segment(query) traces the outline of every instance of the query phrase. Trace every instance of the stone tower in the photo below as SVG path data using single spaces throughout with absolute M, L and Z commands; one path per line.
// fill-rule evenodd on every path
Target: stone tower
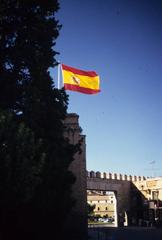
M 87 237 L 87 195 L 86 188 L 87 190 L 86 168 L 86 150 L 85 135 L 82 135 L 82 130 L 79 124 L 78 119 L 79 121 L 79 117 L 76 113 L 71 113 L 67 115 L 67 117 L 64 122 L 65 130 L 64 136 L 68 138 L 69 139 L 71 144 L 77 144 L 80 140 L 81 142 L 81 153 L 77 153 L 74 158 L 74 161 L 70 164 L 70 169 L 75 176 L 76 177 L 76 181 L 74 185 L 72 190 L 73 192 L 73 196 L 76 200 L 76 204 L 68 220 L 68 229 L 71 229 L 72 232 L 77 233 L 76 239 L 81 239 L 85 240 Z

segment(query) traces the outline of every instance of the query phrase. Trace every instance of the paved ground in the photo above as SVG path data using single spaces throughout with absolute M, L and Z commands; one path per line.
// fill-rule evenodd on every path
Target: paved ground
M 89 228 L 89 240 L 162 240 L 162 229 L 158 228 L 134 227 L 113 228 L 111 227 L 100 227 L 98 228 Z

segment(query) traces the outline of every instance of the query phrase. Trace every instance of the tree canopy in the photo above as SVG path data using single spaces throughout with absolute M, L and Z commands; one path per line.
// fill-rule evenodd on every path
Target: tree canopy
M 56 231 L 63 224 L 62 217 L 65 218 L 73 204 L 73 200 L 71 196 L 71 187 L 75 180 L 73 175 L 69 170 L 69 166 L 73 159 L 74 154 L 77 150 L 77 146 L 70 145 L 67 139 L 63 139 L 64 128 L 63 121 L 66 117 L 68 104 L 68 97 L 63 89 L 61 90 L 56 89 L 53 80 L 50 75 L 50 68 L 57 66 L 55 44 L 61 26 L 54 16 L 59 9 L 58 0 L 0 0 L 0 98 L 0 194 L 2 197 L 0 199 L 0 226 L 2 233 L 5 226 L 14 229 L 22 229 L 27 232 L 26 225 L 31 226 L 30 232 L 35 232 L 34 240 L 43 236 L 48 239 L 47 232 L 51 233 L 53 227 Z M 57 226 L 55 220 L 53 216 L 57 216 Z M 44 229 L 39 228 L 43 225 Z M 21 239 L 26 237 L 19 236 Z M 31 221 L 31 218 L 36 220 Z

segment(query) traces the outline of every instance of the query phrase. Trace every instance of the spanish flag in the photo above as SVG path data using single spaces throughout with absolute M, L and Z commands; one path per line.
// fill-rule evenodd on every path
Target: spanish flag
M 79 92 L 87 94 L 95 94 L 99 92 L 100 92 L 100 85 L 99 87 L 100 81 L 99 76 L 93 71 L 86 71 L 77 69 L 66 65 L 62 64 L 62 68 L 63 80 L 65 90 L 70 90 Z

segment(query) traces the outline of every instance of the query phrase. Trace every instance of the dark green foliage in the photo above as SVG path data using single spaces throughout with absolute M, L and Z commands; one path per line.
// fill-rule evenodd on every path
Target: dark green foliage
M 60 27 L 55 19 L 54 14 L 58 9 L 57 1 L 53 0 L 44 1 L 38 0 L 6 0 L 0 0 L 0 31 L 1 35 L 0 40 L 0 51 L 2 54 L 0 60 L 1 81 L 0 84 L 0 102 L 2 107 L 13 107 L 13 101 L 16 105 L 14 107 L 17 111 L 22 110 L 26 94 L 32 95 L 32 92 L 36 90 L 38 84 L 40 87 L 35 94 L 39 95 L 44 91 L 50 91 L 52 82 L 48 71 L 49 67 L 53 67 L 56 63 L 54 57 L 56 53 L 52 48 L 55 44 L 55 40 L 58 35 L 58 31 Z M 8 98 L 3 97 L 7 94 Z
M 89 216 L 92 215 L 94 215 L 94 210 L 96 206 L 95 204 L 93 205 L 89 205 L 91 204 L 87 203 L 87 211 Z
M 43 150 L 43 141 L 40 139 L 36 139 L 33 132 L 28 128 L 27 128 L 23 122 L 17 123 L 14 119 L 13 114 L 7 112 L 1 111 L 0 114 L 0 177 L 0 205 L 4 206 L 18 206 L 24 203 L 28 202 L 32 199 L 35 189 L 40 185 L 42 181 L 41 177 L 41 173 L 46 160 L 46 154 Z
M 55 18 L 55 13 L 59 8 L 57 0 L 0 0 L 0 111 L 0 196 L 0 230 L 5 239 L 12 239 L 4 233 L 7 228 L 11 235 L 23 239 L 27 238 L 40 239 L 48 239 L 48 234 L 61 231 L 67 215 L 73 205 L 74 201 L 71 197 L 71 187 L 75 180 L 74 176 L 68 169 L 75 152 L 78 151 L 78 146 L 71 146 L 63 136 L 64 129 L 63 122 L 67 114 L 68 98 L 64 90 L 56 90 L 49 72 L 50 67 L 55 67 L 57 63 L 54 57 L 57 53 L 54 49 L 56 37 L 58 37 L 60 26 L 58 22 Z

